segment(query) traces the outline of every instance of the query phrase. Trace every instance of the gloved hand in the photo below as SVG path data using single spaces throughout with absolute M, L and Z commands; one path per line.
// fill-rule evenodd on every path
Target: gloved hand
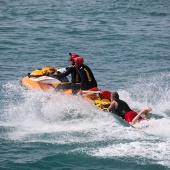
M 53 75 L 57 75 L 59 73 L 56 72 L 55 71 Z

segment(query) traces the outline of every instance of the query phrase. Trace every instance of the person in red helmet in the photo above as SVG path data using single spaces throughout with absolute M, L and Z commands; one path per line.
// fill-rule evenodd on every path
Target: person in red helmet
M 70 57 L 70 63 L 71 65 L 67 67 L 65 72 L 61 73 L 60 71 L 55 72 L 54 75 L 60 77 L 58 78 L 63 78 L 69 75 L 70 73 L 71 75 L 71 83 L 69 87 L 67 88 L 71 88 L 73 92 L 73 94 L 76 94 L 77 93 L 77 89 L 80 89 L 80 85 L 81 81 L 80 76 L 79 76 L 77 67 L 75 67 L 75 64 L 74 59 L 80 56 L 76 54 L 73 54 L 69 53 Z M 57 87 L 60 88 L 64 88 L 65 86 L 63 87 Z M 67 85 L 69 85 L 68 83 Z
M 76 68 L 78 68 L 78 72 L 81 80 L 80 93 L 81 94 L 82 94 L 82 90 L 88 90 L 92 88 L 97 87 L 97 83 L 95 78 L 91 70 L 88 66 L 84 64 L 84 60 L 83 57 L 77 57 L 73 59 L 75 63 Z
M 71 64 L 74 65 L 74 62 L 72 62 L 74 58 L 76 58 L 80 56 L 76 54 L 73 54 L 69 53 L 70 57 Z
M 124 101 L 119 99 L 119 94 L 116 92 L 112 92 L 111 95 L 111 103 L 109 107 L 108 106 L 108 111 L 121 117 L 130 124 L 133 125 L 138 121 L 144 120 L 144 118 L 140 115 L 145 114 L 145 118 L 146 120 L 150 119 L 149 114 L 149 112 L 153 109 L 149 108 L 143 109 L 139 112 L 139 114 L 136 112 L 130 109 L 129 105 Z
M 56 73 L 55 74 L 60 77 L 65 77 L 69 75 L 70 73 L 71 75 L 71 82 L 74 83 L 80 83 L 81 81 L 80 82 L 80 77 L 78 73 L 78 70 L 75 66 L 74 59 L 80 56 L 76 54 L 73 54 L 69 53 L 70 57 L 71 66 L 67 67 L 65 72 L 63 73 L 58 72 Z

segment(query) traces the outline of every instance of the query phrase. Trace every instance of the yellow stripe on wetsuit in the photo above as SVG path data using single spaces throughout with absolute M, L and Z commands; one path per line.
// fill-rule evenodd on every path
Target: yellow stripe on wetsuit
M 75 66 L 76 70 L 76 83 L 79 83 L 79 79 L 78 68 L 76 67 Z
M 87 69 L 85 67 L 84 70 L 85 71 L 89 82 L 93 81 L 92 80 Z

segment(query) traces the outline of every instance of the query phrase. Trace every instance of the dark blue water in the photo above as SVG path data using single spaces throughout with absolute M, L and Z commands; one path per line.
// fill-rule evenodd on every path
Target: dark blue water
M 170 168 L 170 77 L 170 1 L 166 0 L 151 1 L 131 0 L 126 1 L 110 0 L 103 1 L 99 0 L 90 1 L 72 0 L 57 1 L 53 0 L 26 1 L 18 0 L 14 1 L 8 0 L 0 0 L 0 93 L 1 97 L 0 102 L 0 169 L 75 169 L 91 169 L 143 170 L 166 170 Z M 120 93 L 120 98 L 128 102 L 131 107 L 137 110 L 147 107 L 152 107 L 151 121 L 141 123 L 150 127 L 140 130 L 122 126 L 109 114 L 96 109 L 87 102 L 76 97 L 63 96 L 59 94 L 47 93 L 28 90 L 21 86 L 20 80 L 31 71 L 46 66 L 64 67 L 69 65 L 69 52 L 83 56 L 87 65 L 92 69 L 100 89 L 116 90 Z

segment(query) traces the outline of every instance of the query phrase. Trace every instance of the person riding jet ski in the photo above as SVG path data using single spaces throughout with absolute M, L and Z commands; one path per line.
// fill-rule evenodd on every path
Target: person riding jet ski
M 67 67 L 65 71 L 64 72 L 60 72 L 60 70 L 56 70 L 58 71 L 53 74 L 56 75 L 61 78 L 68 76 L 70 73 L 71 75 L 71 84 L 67 84 L 67 86 L 70 86 L 66 88 L 71 88 L 74 95 L 75 94 L 78 92 L 76 91 L 80 89 L 80 85 L 81 81 L 80 77 L 78 73 L 78 69 L 79 68 L 75 67 L 75 64 L 74 59 L 80 56 L 76 54 L 73 54 L 69 53 L 70 57 L 70 61 L 71 65 Z M 62 85 L 63 87 L 60 86 L 59 88 L 62 88 L 60 89 L 67 87 L 64 84 Z
M 83 57 L 77 57 L 73 59 L 75 63 L 76 68 L 78 69 L 78 73 L 80 77 L 81 81 L 80 90 L 79 94 L 80 93 L 81 95 L 83 90 L 87 90 L 91 89 L 95 87 L 97 88 L 97 82 L 91 70 L 88 66 L 84 64 L 84 60 Z

